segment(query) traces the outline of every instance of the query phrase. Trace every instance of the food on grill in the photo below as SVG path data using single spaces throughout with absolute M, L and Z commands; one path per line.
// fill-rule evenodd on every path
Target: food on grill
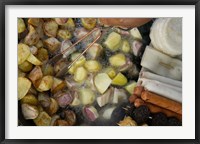
M 130 18 L 66 18 L 19 18 L 18 21 L 18 77 L 18 86 L 19 114 L 28 122 L 32 121 L 37 126 L 178 126 L 182 125 L 182 63 L 181 56 L 182 52 L 181 37 L 181 19 L 175 18 L 156 18 L 158 19 L 144 18 L 138 19 Z

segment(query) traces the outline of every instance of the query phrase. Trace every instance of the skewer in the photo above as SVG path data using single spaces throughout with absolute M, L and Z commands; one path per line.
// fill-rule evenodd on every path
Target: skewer
M 62 68 L 56 75 L 56 77 L 60 77 L 67 73 L 68 71 L 77 60 L 81 58 L 80 57 L 94 44 L 101 36 L 101 33 L 98 34 L 98 35 L 91 44 L 89 44 L 81 54 L 73 61 L 68 65 Z M 54 62 L 54 60 L 58 61 L 61 57 L 62 59 L 62 55 L 72 48 L 83 40 L 87 37 L 89 36 L 94 32 L 100 29 L 98 28 L 94 28 L 94 29 L 85 35 L 81 38 L 75 43 L 63 51 L 62 50 L 61 54 L 59 54 L 53 57 L 51 61 L 50 62 L 50 63 Z

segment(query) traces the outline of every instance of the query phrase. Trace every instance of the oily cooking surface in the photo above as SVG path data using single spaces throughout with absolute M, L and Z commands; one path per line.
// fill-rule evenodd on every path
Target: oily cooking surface
M 124 28 L 112 27 L 102 26 L 98 19 L 94 18 L 18 18 L 18 97 L 19 125 L 56 126 L 110 126 L 119 126 L 128 125 L 132 126 L 141 125 L 157 125 L 157 119 L 165 119 L 166 123 L 160 123 L 160 125 L 181 125 L 180 121 L 172 114 L 172 118 L 162 113 L 152 113 L 148 106 L 144 105 L 137 108 L 130 100 L 136 86 L 141 68 L 141 60 L 146 46 L 150 44 L 150 40 L 149 36 L 151 26 L 154 20 L 150 19 L 146 19 L 146 24 L 130 29 Z M 98 29 L 72 48 L 68 48 L 95 28 Z M 88 45 L 92 43 L 100 33 L 101 37 L 81 56 L 80 55 Z M 68 67 L 79 55 L 80 57 L 67 71 L 63 71 L 63 67 Z M 60 58 L 54 59 L 58 54 L 62 54 Z M 62 73 L 62 75 L 57 74 Z

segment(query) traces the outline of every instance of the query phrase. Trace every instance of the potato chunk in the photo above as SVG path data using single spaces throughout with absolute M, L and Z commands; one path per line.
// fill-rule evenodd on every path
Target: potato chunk
M 33 120 L 36 125 L 39 126 L 49 126 L 51 122 L 51 118 L 46 112 L 42 111 L 42 113 L 41 111 L 37 118 Z
M 46 91 L 50 90 L 53 84 L 53 77 L 48 75 L 46 76 L 44 76 L 41 80 L 38 87 L 37 86 L 38 91 L 42 91 L 40 92 L 45 91 Z
M 25 44 L 21 43 L 19 44 L 18 45 L 18 65 L 22 64 L 29 56 L 31 54 L 29 46 Z
M 110 85 L 112 81 L 109 76 L 105 73 L 100 73 L 96 75 L 94 79 L 94 82 L 96 87 L 98 91 L 102 94 L 107 90 Z
M 27 93 L 29 90 L 31 86 L 31 81 L 24 77 L 18 77 L 18 100 L 22 99 Z
M 27 59 L 27 61 L 28 61 L 33 64 L 36 65 L 42 65 L 42 62 L 32 54 L 31 53 Z
M 26 27 L 23 19 L 22 18 L 18 18 L 18 33 L 21 33 L 25 31 L 26 29 Z
M 109 63 L 112 65 L 110 66 L 119 67 L 123 65 L 126 64 L 126 58 L 124 54 L 119 53 L 119 54 L 114 55 L 109 58 Z

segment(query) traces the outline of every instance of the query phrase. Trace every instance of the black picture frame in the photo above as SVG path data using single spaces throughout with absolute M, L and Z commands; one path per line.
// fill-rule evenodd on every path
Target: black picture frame
M 199 71 L 200 39 L 199 41 L 200 35 L 200 27 L 199 29 L 200 21 L 200 0 L 164 0 L 166 1 L 154 0 L 149 1 L 147 0 L 122 0 L 124 1 L 117 0 L 113 1 L 109 0 L 58 0 L 6 0 L 0 0 L 0 8 L 1 12 L 0 21 L 0 45 L 1 43 L 0 52 L 1 63 L 0 66 L 0 84 L 1 82 L 0 90 L 1 94 L 0 99 L 0 143 L 20 143 L 18 144 L 26 143 L 36 143 L 40 144 L 47 143 L 69 143 L 73 144 L 78 143 L 97 143 L 95 144 L 104 143 L 137 143 L 141 144 L 146 143 L 161 144 L 159 143 L 167 144 L 171 143 L 190 144 L 200 144 L 200 135 L 199 131 L 200 129 L 199 125 L 200 119 L 200 110 L 199 101 L 200 103 L 199 94 L 199 87 L 198 89 L 200 79 L 199 78 Z M 73 139 L 65 140 L 55 140 L 57 139 L 51 140 L 46 139 L 40 140 L 32 139 L 27 140 L 19 139 L 21 140 L 15 139 L 5 139 L 5 96 L 6 98 L 5 91 L 5 76 L 6 78 L 5 71 L 5 55 L 6 57 L 5 50 L 5 9 L 6 5 L 113 5 L 118 5 L 195 5 L 195 74 L 195 130 L 195 139 L 172 139 L 174 140 L 166 139 L 154 139 L 150 140 L 146 139 L 140 139 L 116 140 L 112 139 L 108 140 L 103 139 L 97 140 L 71 140 Z

